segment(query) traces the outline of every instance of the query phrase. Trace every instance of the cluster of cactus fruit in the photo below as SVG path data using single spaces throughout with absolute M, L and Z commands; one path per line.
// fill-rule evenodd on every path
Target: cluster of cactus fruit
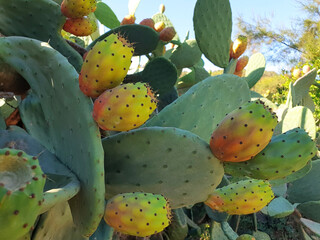
M 228 0 L 215 1 L 197 0 L 194 12 L 194 26 L 196 38 L 181 42 L 171 22 L 164 13 L 164 6 L 160 5 L 160 12 L 136 25 L 133 11 L 120 22 L 113 18 L 118 25 L 94 40 L 86 49 L 83 57 L 60 36 L 62 28 L 78 36 L 91 35 L 96 29 L 88 16 L 95 14 L 98 21 L 100 9 L 107 9 L 104 3 L 91 0 L 14 0 L 11 5 L 5 0 L 0 0 L 0 11 L 3 16 L 0 20 L 0 58 L 0 86 L 10 82 L 20 90 L 21 78 L 32 88 L 21 96 L 23 100 L 19 103 L 20 127 L 6 126 L 2 110 L 0 113 L 0 240 L 41 239 L 89 239 L 93 240 L 114 239 L 118 233 L 140 237 L 156 236 L 157 240 L 165 232 L 168 239 L 185 239 L 188 235 L 188 226 L 196 226 L 187 212 L 199 203 L 211 220 L 210 239 L 256 239 L 248 234 L 239 235 L 229 227 L 228 215 L 246 215 L 262 211 L 281 198 L 272 188 L 293 182 L 288 199 L 299 199 L 292 189 L 318 169 L 315 123 L 310 108 L 303 106 L 306 89 L 315 78 L 315 71 L 311 71 L 292 86 L 286 106 L 277 106 L 250 90 L 261 77 L 265 67 L 263 54 L 241 57 L 247 47 L 247 38 L 241 35 L 231 43 L 231 8 Z M 18 11 L 22 6 L 31 12 L 41 8 L 49 15 L 59 18 L 54 26 L 55 32 L 41 32 L 41 20 L 49 18 Z M 204 68 L 201 59 L 202 54 L 218 67 L 224 68 L 224 74 L 212 78 Z M 150 59 L 142 71 L 129 74 L 132 57 L 146 55 Z M 308 203 L 300 207 L 303 213 L 310 216 L 310 201 L 320 201 L 320 196 L 316 195 L 312 200 L 296 200 L 291 203 Z M 24 13 L 31 20 L 40 24 L 28 29 L 28 20 L 23 25 L 20 18 Z M 178 78 L 184 68 L 192 70 L 188 75 Z M 4 92 L 15 92 L 11 89 L 0 89 Z M 222 217 L 220 212 L 226 213 L 228 217 Z M 169 41 L 174 47 L 168 50 Z

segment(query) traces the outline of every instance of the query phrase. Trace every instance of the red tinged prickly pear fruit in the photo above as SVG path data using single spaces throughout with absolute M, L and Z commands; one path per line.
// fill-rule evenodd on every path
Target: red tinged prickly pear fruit
M 94 19 L 86 17 L 81 17 L 83 18 L 68 18 L 65 23 L 63 27 L 63 29 L 67 32 L 68 32 L 77 36 L 87 36 L 91 34 L 97 30 L 97 25 Z
M 237 62 L 235 72 L 239 72 L 243 70 L 246 66 L 248 64 L 249 58 L 248 56 L 243 56 L 237 60 Z
M 237 39 L 233 42 L 231 54 L 231 58 L 236 59 L 242 55 L 245 51 L 247 47 L 247 37 L 242 35 L 239 35 Z
M 97 98 L 94 103 L 93 114 L 94 120 L 98 123 L 99 127 L 105 130 L 124 131 L 130 130 L 138 127 L 147 121 L 151 113 L 157 108 L 157 102 L 151 90 L 147 84 L 137 82 L 136 84 L 131 83 L 122 85 L 106 91 Z
M 154 26 L 155 24 L 153 19 L 151 18 L 148 18 L 144 19 L 138 24 L 148 26 L 153 29 L 155 29 Z
M 116 34 L 110 34 L 106 38 L 95 44 L 93 48 L 88 52 L 79 75 L 79 85 L 82 92 L 86 95 L 90 97 L 96 98 L 107 89 L 115 87 L 121 84 L 127 73 L 131 64 L 131 60 L 134 50 L 130 43 L 124 38 Z
M 65 16 L 69 18 L 80 18 L 89 15 L 90 13 L 95 11 L 96 7 L 96 0 L 63 0 L 62 4 L 61 5 L 61 11 L 63 14 Z
M 176 32 L 174 28 L 172 27 L 168 27 L 164 28 L 160 33 L 160 37 L 159 35 L 160 40 L 165 41 L 163 42 L 168 42 L 172 40 L 176 34 Z
M 165 27 L 165 23 L 162 21 L 155 23 L 154 28 L 157 32 L 161 32 Z
M 171 210 L 168 202 L 162 195 L 147 193 L 138 192 L 134 193 L 129 193 L 119 194 L 108 200 L 106 207 L 104 218 L 107 224 L 122 233 L 135 236 L 144 237 L 152 235 L 162 231 L 170 224 L 171 216 Z
M 309 65 L 305 65 L 304 67 L 303 65 L 302 72 L 304 74 L 305 74 L 309 72 L 310 70 L 310 66 Z
M 274 194 L 272 190 L 269 182 L 262 180 L 250 179 L 248 180 L 244 180 L 230 184 L 224 187 L 215 190 L 204 203 L 214 210 L 221 212 L 225 212 L 231 215 L 242 215 L 254 213 L 260 211 L 264 207 L 274 198 Z
M 243 74 L 243 70 L 239 70 L 241 71 L 235 71 L 233 74 L 237 76 L 242 77 Z
M 125 25 L 134 24 L 136 19 L 134 15 L 126 15 L 121 22 L 120 25 Z
M 264 105 L 262 101 L 256 100 L 258 101 L 249 102 L 234 110 L 225 117 L 214 131 L 211 137 L 210 146 L 212 152 L 220 161 L 235 162 L 239 162 L 249 160 L 265 148 L 272 138 L 274 128 L 277 124 L 277 120 L 275 113 L 271 113 L 271 109 L 269 109 Z

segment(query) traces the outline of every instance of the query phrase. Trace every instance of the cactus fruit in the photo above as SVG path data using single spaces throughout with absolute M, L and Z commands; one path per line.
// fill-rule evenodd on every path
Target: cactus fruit
M 274 198 L 274 194 L 272 191 L 270 183 L 266 181 L 253 179 L 236 182 L 226 186 L 215 190 L 204 203 L 213 209 L 221 212 L 225 212 L 231 215 L 241 215 L 254 213 L 260 211 L 264 207 Z
M 120 25 L 123 25 L 134 24 L 136 19 L 134 15 L 130 14 L 131 15 L 126 15 L 121 22 Z
M 22 151 L 5 148 L 0 150 L 0 225 L 1 239 L 18 239 L 29 232 L 30 229 L 32 229 L 37 217 L 40 212 L 40 208 L 43 201 L 43 190 L 45 182 L 45 176 L 40 167 L 37 157 L 33 157 L 28 155 Z
M 248 56 L 244 56 L 240 57 L 237 61 L 235 72 L 238 72 L 243 70 L 246 66 L 248 64 L 249 58 Z
M 162 21 L 155 23 L 154 28 L 157 32 L 161 32 L 165 27 L 165 23 Z
M 236 59 L 242 55 L 246 49 L 247 47 L 247 37 L 242 35 L 239 35 L 237 39 L 233 42 L 232 49 L 230 57 L 234 59 Z
M 317 152 L 316 144 L 304 130 L 297 128 L 295 128 L 272 138 L 270 143 L 258 154 L 252 159 L 248 161 L 239 163 L 225 163 L 225 172 L 234 176 L 247 176 L 258 179 L 271 180 L 283 178 L 303 168 L 308 162 Z
M 68 32 L 77 36 L 87 36 L 91 34 L 97 30 L 97 25 L 94 19 L 86 17 L 81 17 L 83 18 L 68 18 L 65 23 L 63 27 L 63 29 L 67 32 Z
M 301 70 L 299 68 L 295 68 L 292 72 L 292 77 L 297 78 L 299 78 L 301 75 Z
M 154 29 L 154 24 L 155 26 L 154 20 L 151 18 L 148 18 L 144 19 L 138 24 L 148 26 L 153 29 Z
M 249 234 L 244 234 L 240 235 L 240 236 L 235 239 L 237 240 L 255 240 L 257 239 L 253 236 Z
M 124 131 L 130 130 L 139 127 L 146 121 L 147 121 L 150 115 L 157 107 L 157 102 L 150 88 L 147 84 L 138 82 L 139 83 L 134 83 L 124 84 L 106 91 L 97 98 L 94 103 L 93 114 L 94 120 L 98 123 L 99 127 L 105 130 Z
M 96 0 L 88 0 L 84 1 L 80 0 L 63 0 L 62 4 L 61 5 L 61 11 L 63 14 L 64 15 L 69 18 L 80 18 L 89 15 L 90 13 L 95 11 L 96 7 Z
M 309 72 L 310 70 L 310 66 L 308 65 L 304 65 L 302 69 L 302 73 L 305 74 Z
M 165 5 L 164 4 L 160 4 L 159 8 L 159 12 L 163 14 L 165 10 Z
M 237 76 L 242 77 L 243 75 L 243 70 L 239 70 L 241 71 L 235 71 L 233 74 Z
M 80 88 L 85 95 L 92 97 L 97 97 L 106 90 L 117 86 L 121 83 L 127 74 L 128 71 L 131 64 L 131 59 L 134 51 L 132 45 L 123 37 L 117 34 L 111 34 L 96 44 L 94 46 L 88 53 L 83 64 L 79 77 L 79 82 Z
M 106 207 L 104 219 L 105 219 L 106 223 L 118 231 L 127 234 L 135 236 L 144 237 L 160 232 L 170 224 L 171 214 L 171 210 L 167 201 L 162 195 L 147 193 L 137 192 L 135 193 L 130 193 L 118 194 L 108 201 Z
M 176 32 L 174 28 L 172 27 L 167 27 L 162 30 L 161 30 L 159 38 L 161 38 L 159 39 L 165 42 L 168 42 L 172 40 L 176 34 Z
M 249 102 L 234 110 L 227 115 L 213 132 L 210 142 L 210 147 L 213 153 L 220 161 L 239 162 L 248 160 L 254 156 L 267 146 L 272 137 L 274 128 L 277 124 L 277 119 L 274 113 L 273 113 L 264 105 L 262 101 L 256 100 L 258 101 Z

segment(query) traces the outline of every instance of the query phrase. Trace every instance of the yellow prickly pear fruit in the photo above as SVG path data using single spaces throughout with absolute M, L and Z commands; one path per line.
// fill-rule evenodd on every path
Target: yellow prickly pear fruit
M 80 18 L 88 15 L 96 10 L 96 0 L 63 0 L 62 4 L 61 5 L 61 11 L 63 14 L 64 15 L 69 18 Z
M 165 23 L 162 21 L 155 23 L 154 28 L 157 32 L 161 32 L 165 27 Z
M 260 211 L 264 207 L 274 198 L 274 194 L 272 190 L 269 182 L 262 180 L 251 179 L 249 180 L 244 180 L 230 184 L 224 187 L 215 190 L 204 203 L 213 209 L 221 212 L 225 212 L 231 215 L 242 215 L 254 213 Z
M 302 73 L 305 74 L 309 72 L 310 70 L 310 66 L 309 65 L 305 65 L 304 67 L 303 65 Z
M 237 39 L 233 42 L 231 54 L 231 58 L 236 59 L 242 55 L 246 49 L 247 47 L 247 37 L 242 35 L 239 35 Z
M 131 15 L 126 15 L 121 22 L 120 25 L 123 25 L 134 24 L 136 19 L 134 15 L 130 14 Z
M 107 204 L 104 217 L 105 222 L 118 231 L 122 233 L 135 236 L 144 237 L 163 231 L 170 223 L 171 215 L 171 210 L 168 202 L 162 195 L 147 193 L 138 192 L 134 193 L 129 193 L 119 194 L 110 199 Z
M 88 53 L 85 58 L 79 77 L 79 84 L 80 88 L 85 95 L 95 98 L 97 97 L 106 90 L 117 86 L 121 83 L 127 74 L 128 71 L 131 64 L 131 60 L 134 51 L 132 45 L 123 37 L 115 33 L 108 36 L 104 39 L 95 44 L 93 48 Z
M 97 30 L 97 25 L 95 19 L 87 17 L 84 17 L 80 18 L 68 18 L 65 23 L 63 27 L 63 29 L 67 32 L 68 32 L 77 36 L 87 36 L 91 34 Z
M 164 13 L 165 9 L 165 5 L 164 4 L 160 4 L 159 8 L 159 12 L 162 13 Z
M 157 102 L 150 88 L 147 84 L 138 82 L 134 84 L 132 83 L 122 85 L 106 91 L 95 100 L 93 110 L 93 118 L 98 123 L 99 127 L 105 130 L 123 131 L 127 131 L 138 127 L 147 121 L 151 113 L 157 108 Z
M 292 72 L 292 76 L 295 78 L 299 78 L 301 75 L 301 70 L 299 68 L 295 68 Z

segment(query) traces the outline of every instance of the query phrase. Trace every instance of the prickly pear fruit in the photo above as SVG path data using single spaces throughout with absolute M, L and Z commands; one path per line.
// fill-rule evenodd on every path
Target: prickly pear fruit
M 299 78 L 301 75 L 301 70 L 299 68 L 295 68 L 292 72 L 292 76 L 295 78 Z
M 253 236 L 249 234 L 243 234 L 239 236 L 239 238 L 238 236 L 236 240 L 255 240 L 257 239 Z
M 157 107 L 157 102 L 149 86 L 146 84 L 138 82 L 134 84 L 132 83 L 122 85 L 106 91 L 97 98 L 94 103 L 93 114 L 94 120 L 98 123 L 99 127 L 105 130 L 124 131 L 130 130 L 139 127 L 146 121 L 147 121 L 150 115 Z
M 264 105 L 262 101 L 256 100 L 258 101 L 249 102 L 234 110 L 227 115 L 213 132 L 210 142 L 210 148 L 215 156 L 222 161 L 235 162 L 239 162 L 248 160 L 260 152 L 270 141 L 272 137 L 274 128 L 277 124 L 277 119 L 274 113 L 273 113 Z
M 85 17 L 81 17 L 83 18 L 68 18 L 65 23 L 63 27 L 63 29 L 67 32 L 68 32 L 77 36 L 87 36 L 91 34 L 97 30 L 97 25 L 95 20 L 91 18 Z
M 162 21 L 155 23 L 154 28 L 157 32 L 161 32 L 165 27 L 165 23 Z
M 120 25 L 124 25 L 133 24 L 135 23 L 136 17 L 134 15 L 130 14 L 131 15 L 126 15 L 121 22 Z
M 224 187 L 215 190 L 204 203 L 214 210 L 222 212 L 226 212 L 231 215 L 241 215 L 254 213 L 259 211 L 269 203 L 274 197 L 271 187 L 270 183 L 266 181 L 253 179 L 244 180 L 230 184 Z
M 248 64 L 249 58 L 248 56 L 244 56 L 240 57 L 237 61 L 235 72 L 238 72 L 243 70 L 246 66 Z
M 96 0 L 63 0 L 62 4 L 61 5 L 61 11 L 63 14 L 64 15 L 69 18 L 80 18 L 89 15 L 89 13 L 94 12 L 96 8 Z
M 154 20 L 151 18 L 148 18 L 144 19 L 138 24 L 148 26 L 153 29 L 154 29 L 154 24 L 155 26 Z
M 243 75 L 243 70 L 239 70 L 241 71 L 235 71 L 233 74 L 237 76 L 242 77 Z
M 83 64 L 79 77 L 79 82 L 80 88 L 85 95 L 92 97 L 97 97 L 106 90 L 117 86 L 121 83 L 127 74 L 128 71 L 131 64 L 131 60 L 134 51 L 132 46 L 126 39 L 115 33 L 110 35 L 94 45 L 94 46 L 88 53 Z
M 170 223 L 171 215 L 171 210 L 167 201 L 162 195 L 147 193 L 135 192 L 137 193 L 129 193 L 119 194 L 110 199 L 107 204 L 104 217 L 106 223 L 118 231 L 130 235 L 144 237 L 163 231 Z
M 295 128 L 284 133 L 273 137 L 268 145 L 258 154 L 252 159 L 248 161 L 239 163 L 225 163 L 225 172 L 234 176 L 247 176 L 258 179 L 271 180 L 283 178 L 304 167 L 308 162 L 317 152 L 316 144 L 303 129 Z
M 236 59 L 242 55 L 246 49 L 247 47 L 247 37 L 242 35 L 239 35 L 237 39 L 233 42 L 231 54 L 230 58 Z
M 165 5 L 164 4 L 160 4 L 159 8 L 159 12 L 163 14 L 165 10 Z
M 160 33 L 160 37 L 159 35 L 160 40 L 165 41 L 163 42 L 168 42 L 172 40 L 176 34 L 176 32 L 174 28 L 172 27 L 168 27 L 164 28 Z
M 304 65 L 302 69 L 302 73 L 305 74 L 309 72 L 310 70 L 310 66 L 308 65 Z
M 43 190 L 45 182 L 45 176 L 41 169 L 37 158 L 30 156 L 19 150 L 5 148 L 0 150 L 0 225 L 1 239 L 18 239 L 29 232 L 32 228 L 39 214 L 41 205 L 43 201 Z

